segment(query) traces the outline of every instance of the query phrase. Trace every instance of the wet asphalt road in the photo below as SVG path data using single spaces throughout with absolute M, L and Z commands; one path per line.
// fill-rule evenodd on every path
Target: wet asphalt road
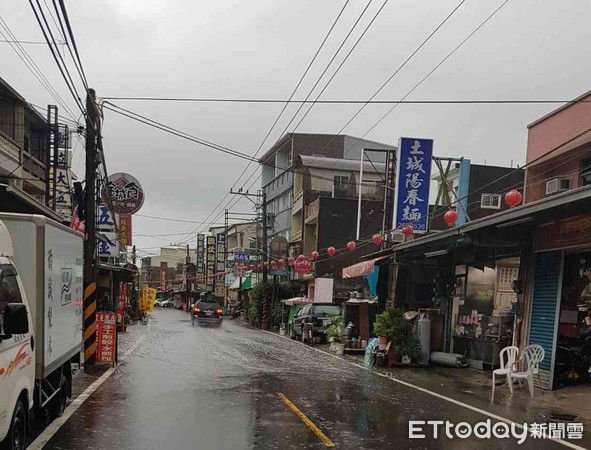
M 141 326 L 139 345 L 124 359 L 115 373 L 79 408 L 46 445 L 46 449 L 235 449 L 326 449 L 325 443 L 277 396 L 281 392 L 314 423 L 338 448 L 351 449 L 423 448 L 427 449 L 517 448 L 515 439 L 491 440 L 446 438 L 410 440 L 408 436 L 408 420 L 449 420 L 474 424 L 488 419 L 481 414 L 380 377 L 370 372 L 279 337 L 244 327 L 227 319 L 221 327 L 191 327 L 187 314 L 174 310 L 155 311 L 148 326 Z M 566 448 L 553 441 L 528 440 L 518 448 L 552 449 Z

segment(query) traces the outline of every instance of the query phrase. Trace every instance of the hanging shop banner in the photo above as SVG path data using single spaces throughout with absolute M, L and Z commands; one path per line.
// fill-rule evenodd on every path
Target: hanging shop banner
M 165 270 L 161 270 L 160 279 L 160 290 L 162 291 L 166 291 L 167 285 L 167 273 Z
M 157 294 L 157 290 L 153 288 L 146 288 L 145 291 L 145 311 L 149 313 L 153 312 Z
M 60 152 L 63 149 L 71 149 L 71 132 L 69 129 L 68 125 L 62 124 L 58 124 L 57 131 L 57 146 Z M 62 165 L 58 161 L 58 165 Z
M 222 273 L 226 268 L 226 231 L 217 234 L 216 239 L 216 273 Z M 224 282 L 222 278 L 218 278 L 218 281 L 215 282 L 215 295 L 224 299 L 226 295 L 226 287 Z
M 127 283 L 122 283 L 122 281 L 119 285 L 119 299 L 117 313 L 117 319 L 118 323 L 123 324 L 126 304 L 127 300 L 128 288 Z
M 119 228 L 119 240 L 121 245 L 128 246 L 132 246 L 132 217 L 129 215 L 121 215 L 118 222 Z
M 109 176 L 106 188 L 104 188 L 101 194 L 104 202 L 109 203 L 105 200 L 110 196 L 113 211 L 117 214 L 124 215 L 132 215 L 138 212 L 141 208 L 144 202 L 144 192 L 138 180 L 131 175 L 126 173 L 116 173 Z
M 216 265 L 216 241 L 215 236 L 207 236 L 206 253 L 206 284 L 209 286 L 213 286 L 214 282 L 214 277 Z
M 433 147 L 433 139 L 400 138 L 397 154 L 397 183 L 395 199 L 394 218 L 395 228 L 399 229 L 406 225 L 411 225 L 416 233 L 424 233 L 428 231 L 428 220 L 429 196 Z
M 74 211 L 70 225 L 70 228 L 82 234 L 85 234 L 85 222 L 79 219 L 78 210 L 77 206 L 74 210 Z
M 197 237 L 196 260 L 196 283 L 203 283 L 205 280 L 205 235 L 199 233 Z
M 97 232 L 98 244 L 98 253 L 100 257 L 113 257 L 117 258 L 120 254 L 118 238 L 116 233 L 112 232 Z
M 115 361 L 116 317 L 116 313 L 112 312 L 96 312 L 97 328 L 97 344 L 96 359 L 98 363 L 112 363 Z
M 109 231 L 111 232 L 115 230 L 115 220 L 114 216 L 108 207 L 103 204 L 99 204 L 98 211 L 96 221 L 96 225 L 99 230 Z

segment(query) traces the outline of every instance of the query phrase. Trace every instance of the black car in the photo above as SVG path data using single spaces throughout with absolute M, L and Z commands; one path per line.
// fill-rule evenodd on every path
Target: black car
M 290 330 L 290 338 L 295 339 L 302 338 L 304 327 L 306 323 L 312 323 L 314 336 L 325 337 L 327 327 L 330 326 L 334 316 L 341 314 L 341 310 L 338 305 L 331 303 L 316 303 L 314 304 L 306 305 L 294 316 L 293 324 Z
M 205 300 L 201 300 L 194 304 L 191 311 L 191 321 L 193 327 L 195 322 L 202 323 L 210 323 L 220 325 L 222 321 L 223 310 L 217 302 L 216 302 L 209 299 Z

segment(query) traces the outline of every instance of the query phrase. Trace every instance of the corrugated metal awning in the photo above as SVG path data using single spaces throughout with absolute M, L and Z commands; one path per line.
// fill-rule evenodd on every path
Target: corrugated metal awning
M 361 277 L 365 275 L 371 274 L 375 269 L 375 264 L 377 261 L 385 258 L 385 256 L 377 258 L 368 261 L 364 261 L 342 269 L 342 278 L 345 279 Z

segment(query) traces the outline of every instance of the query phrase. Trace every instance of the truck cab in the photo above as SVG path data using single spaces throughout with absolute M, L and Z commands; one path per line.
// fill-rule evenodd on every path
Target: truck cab
M 28 422 L 33 404 L 33 396 L 35 380 L 34 347 L 33 324 L 23 285 L 16 268 L 8 256 L 12 256 L 12 243 L 10 235 L 6 236 L 6 228 L 0 226 L 0 263 L 0 400 L 0 435 L 0 441 L 7 449 L 24 449 Z

